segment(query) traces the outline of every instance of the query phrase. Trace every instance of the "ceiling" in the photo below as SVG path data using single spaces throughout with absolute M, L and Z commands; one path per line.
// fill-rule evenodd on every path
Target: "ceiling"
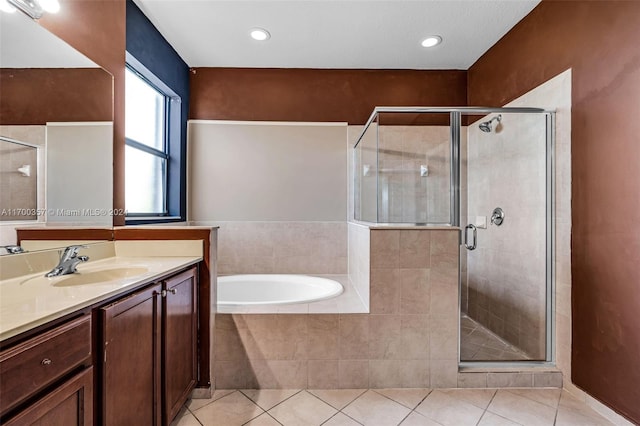
M 94 68 L 98 67 L 94 62 L 90 60 L 63 41 L 52 34 L 23 13 L 17 12 L 10 14 L 1 11 L 0 16 L 0 67 L 5 68 Z
M 183 0 L 136 0 L 134 1 L 190 67 L 324 68 L 399 69 L 468 69 L 474 62 L 538 4 L 540 0 L 295 0 L 282 1 L 262 0 L 257 1 Z M 263 43 L 249 38 L 249 30 L 255 27 L 266 28 L 271 34 L 271 38 Z M 440 35 L 444 41 L 439 45 L 428 50 L 419 44 L 426 37 L 433 34 Z

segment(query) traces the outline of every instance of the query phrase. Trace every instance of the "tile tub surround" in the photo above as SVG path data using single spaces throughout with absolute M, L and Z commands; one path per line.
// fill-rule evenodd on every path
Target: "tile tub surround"
M 378 228 L 370 230 L 370 314 L 268 314 L 262 315 L 240 314 L 216 314 L 214 366 L 216 388 L 312 388 L 455 387 L 458 382 L 457 348 L 458 306 L 458 263 L 459 231 L 455 227 L 446 230 Z
M 269 274 L 273 273 L 294 274 L 347 274 L 347 222 L 272 222 L 268 221 L 252 222 L 235 221 L 231 222 L 208 222 L 193 222 L 194 225 L 219 226 L 218 235 L 218 273 L 222 275 L 245 274 Z
M 370 232 L 369 227 L 358 223 L 348 222 L 348 274 L 349 280 L 365 307 L 367 313 L 370 303 L 370 263 L 371 259 L 370 252 Z
M 610 422 L 585 403 L 575 399 L 572 395 L 559 389 L 438 389 L 419 388 L 415 389 L 388 389 L 302 390 L 298 389 L 268 390 L 242 389 L 217 390 L 209 400 L 190 400 L 171 426 L 201 425 L 206 426 L 311 425 L 345 426 L 372 425 L 434 426 L 439 425 L 463 426 L 516 425 L 523 424 L 545 426 L 597 425 L 602 426 L 622 423 Z

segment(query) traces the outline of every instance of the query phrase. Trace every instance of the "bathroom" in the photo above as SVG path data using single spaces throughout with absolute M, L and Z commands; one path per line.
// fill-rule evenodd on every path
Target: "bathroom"
M 638 178 L 637 112 L 640 93 L 637 40 L 640 26 L 640 4 L 633 2 L 576 1 L 466 2 L 188 2 L 142 0 L 103 2 L 60 1 L 60 10 L 26 22 L 37 36 L 52 35 L 78 62 L 68 68 L 84 73 L 61 82 L 50 64 L 3 65 L 0 136 L 22 142 L 16 154 L 2 150 L 2 211 L 27 212 L 29 217 L 10 217 L 0 222 L 0 246 L 21 244 L 29 253 L 0 257 L 1 276 L 23 256 L 42 256 L 43 274 L 56 265 L 57 250 L 36 250 L 82 244 L 89 261 L 78 270 L 111 253 L 199 257 L 200 285 L 211 289 L 198 295 L 199 339 L 199 380 L 185 407 L 173 407 L 162 421 L 189 424 L 499 424 L 632 424 L 640 422 L 637 385 L 640 331 L 632 315 L 640 306 L 634 291 L 640 281 L 635 265 L 640 253 Z M 139 171 L 127 159 L 136 147 L 128 128 L 138 108 L 127 107 L 125 82 L 132 77 L 126 68 L 145 75 L 181 116 L 169 130 L 174 174 L 167 178 L 166 209 L 162 218 L 124 214 L 151 190 L 126 177 Z M 343 294 L 316 302 L 256 307 L 216 304 L 216 280 L 239 274 L 303 274 L 339 281 Z M 39 71 L 54 89 L 38 90 L 33 75 L 14 91 L 5 78 L 19 79 L 21 67 Z M 14 30 L 1 39 L 2 51 L 30 52 Z M 250 39 L 249 30 L 260 27 L 268 31 L 264 41 Z M 0 14 L 4 29 L 24 13 Z M 501 343 L 500 350 L 475 339 L 480 333 Z M 505 213 L 502 226 L 491 222 L 497 206 Z M 438 45 L 422 48 L 420 41 L 438 34 Z M 43 109 L 32 109 L 34 98 L 43 99 Z M 96 404 L 94 421 L 105 423 Z M 21 341 L 9 337 L 7 351 Z M 17 189 L 29 179 L 31 190 Z

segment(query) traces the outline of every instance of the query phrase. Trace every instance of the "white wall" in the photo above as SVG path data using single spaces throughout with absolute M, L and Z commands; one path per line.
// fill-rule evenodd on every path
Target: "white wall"
M 110 226 L 112 222 L 111 210 L 113 199 L 113 127 L 111 122 L 80 122 L 76 123 L 47 123 L 46 131 L 47 141 L 46 157 L 47 165 L 47 223 L 75 224 L 84 225 L 90 224 Z M 78 211 L 82 214 L 63 213 L 62 211 Z
M 345 221 L 347 214 L 347 158 L 346 153 L 347 125 L 338 123 L 287 123 L 195 121 L 189 121 L 189 201 L 188 216 L 191 221 Z

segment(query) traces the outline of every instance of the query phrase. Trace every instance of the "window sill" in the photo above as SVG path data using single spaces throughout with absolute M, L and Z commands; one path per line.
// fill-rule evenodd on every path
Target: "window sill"
M 125 225 L 131 225 L 154 224 L 170 223 L 183 222 L 187 220 L 178 216 L 152 216 L 148 217 L 131 217 L 125 219 Z

